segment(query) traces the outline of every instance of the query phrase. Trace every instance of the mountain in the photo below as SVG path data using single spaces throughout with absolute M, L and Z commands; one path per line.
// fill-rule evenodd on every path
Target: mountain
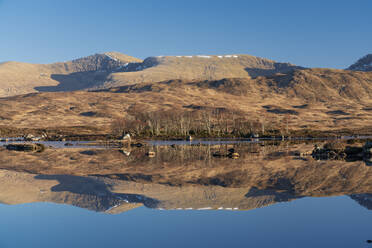
M 234 78 L 238 77 L 242 78 L 262 76 L 288 72 L 298 67 L 288 63 L 280 63 L 270 60 L 247 55 L 200 56 L 169 56 L 149 57 L 143 61 L 117 52 L 108 52 L 110 53 L 98 54 L 66 62 L 43 65 L 14 62 L 7 62 L 0 64 L 0 97 L 24 94 L 35 92 L 51 92 L 81 90 L 113 87 L 136 83 L 152 82 L 156 82 L 173 79 L 186 79 L 191 80 L 195 79 L 204 80 L 206 79 L 213 80 L 225 78 Z
M 137 62 L 141 62 L 141 60 L 115 52 L 108 52 L 110 53 L 98 54 L 66 62 L 49 64 L 35 64 L 15 62 L 5 62 L 0 64 L 0 97 L 23 94 L 40 91 L 67 91 L 84 89 L 104 82 L 107 75 L 125 66 L 129 63 Z
M 129 65 L 124 71 L 111 74 L 102 88 L 107 88 L 129 84 L 146 82 L 151 83 L 174 79 L 195 80 L 217 80 L 225 78 L 254 78 L 258 76 L 266 76 L 273 75 L 277 73 L 286 73 L 302 67 L 295 66 L 289 63 L 279 63 L 268 59 L 247 55 L 222 55 L 218 56 L 206 55 L 199 55 L 195 56 L 166 56 L 150 57 L 146 59 L 141 63 Z
M 86 57 L 68 62 L 45 65 L 39 65 L 11 62 L 0 64 L 0 106 L 1 133 L 13 130 L 23 132 L 38 132 L 44 129 L 72 134 L 107 134 L 111 132 L 113 120 L 125 116 L 130 119 L 138 119 L 140 114 L 165 113 L 190 113 L 202 114 L 209 111 L 229 113 L 236 113 L 246 121 L 266 126 L 266 130 L 283 130 L 284 122 L 287 129 L 297 132 L 309 131 L 332 132 L 337 135 L 354 134 L 372 134 L 372 72 L 329 69 L 307 69 L 286 63 L 282 63 L 247 55 L 201 56 L 172 56 L 150 57 L 143 61 L 117 53 L 106 53 Z M 258 132 L 258 127 L 250 130 Z
M 362 71 L 372 71 L 372 54 L 368 54 L 360 59 L 355 63 L 350 66 L 347 70 Z

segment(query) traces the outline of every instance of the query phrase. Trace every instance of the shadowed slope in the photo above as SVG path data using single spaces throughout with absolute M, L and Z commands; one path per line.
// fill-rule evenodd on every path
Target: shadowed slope
M 368 54 L 360 59 L 355 63 L 348 68 L 347 68 L 348 70 L 363 71 L 372 71 L 372 54 Z

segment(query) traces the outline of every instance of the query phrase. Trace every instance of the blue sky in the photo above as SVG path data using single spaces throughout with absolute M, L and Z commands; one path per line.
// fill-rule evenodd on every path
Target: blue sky
M 317 67 L 345 68 L 360 57 L 372 52 L 372 1 L 368 0 L 313 0 L 309 1 L 287 0 L 262 0 L 258 1 L 240 0 L 189 0 L 185 1 L 173 0 L 63 0 L 0 0 L 0 61 L 10 60 L 37 63 L 47 63 L 67 60 L 106 51 L 117 51 L 140 58 L 157 55 L 224 54 L 249 54 L 304 66 Z

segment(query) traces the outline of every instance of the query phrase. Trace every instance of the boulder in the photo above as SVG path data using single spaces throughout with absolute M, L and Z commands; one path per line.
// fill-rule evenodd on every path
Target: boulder
M 228 156 L 233 159 L 238 159 L 240 157 L 239 153 L 235 152 L 234 153 L 230 153 Z
M 219 152 L 216 152 L 211 155 L 214 157 L 225 157 L 225 155 L 224 155 Z
M 155 157 L 155 152 L 151 151 L 149 151 L 146 155 L 151 158 L 154 157 Z
M 133 147 L 141 147 L 144 145 L 141 143 L 131 143 L 130 146 Z
M 122 139 L 120 140 L 131 141 L 131 137 L 129 133 L 124 135 L 120 138 Z
M 127 150 L 121 149 L 118 151 L 127 156 L 130 156 L 131 153 L 132 152 Z
M 368 155 L 366 154 L 368 154 L 372 155 L 372 141 L 367 141 L 363 147 L 363 150 L 364 154 Z
M 41 152 L 45 150 L 45 146 L 43 144 L 33 143 L 14 143 L 16 144 L 11 144 L 5 145 L 6 149 L 14 151 L 35 152 Z
M 364 160 L 366 161 L 371 159 L 372 155 L 372 142 L 368 140 L 363 147 L 357 146 L 346 146 L 341 143 L 329 143 L 325 144 L 322 148 L 315 144 L 312 154 L 314 158 L 319 159 L 344 159 L 353 161 L 358 160 Z
M 345 145 L 344 143 L 336 142 L 331 142 L 324 144 L 323 149 L 324 149 L 335 152 L 336 153 L 337 153 L 341 152 L 345 150 Z
M 24 135 L 23 137 L 25 141 L 39 141 L 43 138 L 41 137 L 37 137 L 31 134 L 26 134 L 28 135 Z
M 31 134 L 27 134 L 23 136 L 24 140 L 27 141 L 32 141 L 32 140 L 35 136 Z
M 345 147 L 345 144 L 336 142 L 330 142 L 325 144 L 324 143 L 323 147 L 319 147 L 318 145 L 314 145 L 314 148 L 312 152 L 312 156 L 316 159 L 324 160 L 325 159 L 345 159 L 349 154 L 346 153 L 347 147 Z

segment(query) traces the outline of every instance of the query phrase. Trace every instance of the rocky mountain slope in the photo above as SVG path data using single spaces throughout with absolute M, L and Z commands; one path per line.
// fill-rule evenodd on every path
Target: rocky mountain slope
M 6 62 L 0 64 L 0 97 L 23 94 L 40 91 L 67 91 L 83 89 L 97 85 L 102 84 L 108 75 L 114 71 L 119 70 L 130 62 L 141 62 L 141 60 L 128 56 L 119 53 L 111 52 L 112 53 L 98 54 L 66 62 L 50 64 L 34 64 L 15 62 Z
M 111 53 L 98 54 L 62 63 L 58 63 L 43 65 L 13 62 L 8 62 L 0 64 L 0 96 L 10 96 L 40 91 L 48 92 L 82 90 L 94 88 L 105 88 L 136 83 L 151 82 L 155 82 L 173 79 L 186 79 L 190 80 L 197 79 L 207 79 L 212 80 L 225 78 L 244 77 L 255 77 L 261 75 L 271 75 L 278 72 L 284 73 L 299 67 L 286 63 L 280 63 L 270 60 L 247 55 L 201 56 L 177 56 L 149 57 L 143 61 L 123 54 L 111 52 Z
M 146 59 L 141 63 L 129 65 L 124 72 L 114 73 L 109 76 L 103 87 L 106 88 L 136 83 L 151 82 L 157 82 L 174 79 L 195 80 L 219 80 L 225 78 L 246 78 L 272 75 L 276 73 L 284 73 L 289 72 L 295 69 L 302 68 L 288 63 L 280 63 L 267 59 L 246 55 L 223 55 L 219 56 L 201 55 L 196 56 L 166 56 L 150 57 Z
M 349 67 L 348 66 L 347 70 L 362 71 L 372 71 L 372 54 L 368 54 L 360 59 L 355 63 Z

